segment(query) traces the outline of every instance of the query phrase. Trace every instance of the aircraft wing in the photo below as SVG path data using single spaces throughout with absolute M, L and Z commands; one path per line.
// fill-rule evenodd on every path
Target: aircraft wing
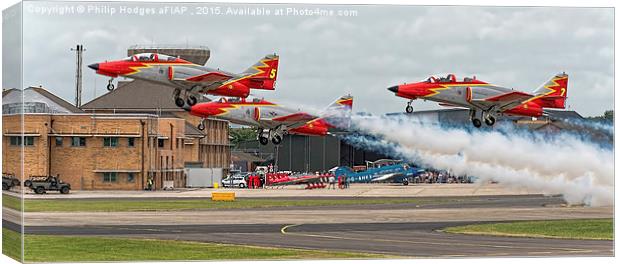
M 183 67 L 176 67 L 170 66 L 168 69 L 168 76 L 169 80 L 183 87 L 189 88 L 194 86 L 198 84 L 203 87 L 207 87 L 207 90 L 217 88 L 225 82 L 233 78 L 238 77 L 233 74 L 220 71 L 206 71 L 202 69 Z
M 390 173 L 382 175 L 372 179 L 371 182 L 382 182 L 390 180 L 396 177 L 404 176 L 403 175 L 403 173 L 399 172 L 395 172 L 397 173 Z
M 303 112 L 299 112 L 297 113 L 274 117 L 267 122 L 271 122 L 275 126 L 282 124 L 288 129 L 294 129 L 302 126 L 313 120 L 317 119 L 317 117 Z
M 272 120 L 282 122 L 289 122 L 293 123 L 302 122 L 307 122 L 312 120 L 316 118 L 317 117 L 308 114 L 306 113 L 301 112 L 293 114 L 284 116 L 282 116 L 273 118 Z
M 234 77 L 221 72 L 208 72 L 208 73 L 190 77 L 184 80 L 194 82 L 199 82 L 208 84 L 224 82 Z
M 492 106 L 497 106 L 497 109 L 501 112 L 515 107 L 532 98 L 534 96 L 527 93 L 516 91 L 514 91 L 482 99 L 474 99 L 469 102 L 477 106 L 481 106 L 484 108 L 489 108 Z
M 296 178 L 286 178 L 283 180 L 270 183 L 270 186 L 279 186 L 286 185 L 303 184 L 319 182 L 321 176 L 317 175 L 315 176 L 304 176 Z

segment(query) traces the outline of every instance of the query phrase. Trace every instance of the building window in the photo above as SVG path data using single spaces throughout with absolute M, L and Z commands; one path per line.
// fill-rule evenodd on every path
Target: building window
M 10 136 L 10 145 L 15 146 L 21 146 L 22 144 L 22 137 L 20 136 Z M 33 146 L 34 144 L 34 137 L 32 136 L 24 136 L 23 139 L 23 145 L 28 146 Z
M 160 148 L 164 148 L 164 139 L 158 139 L 158 147 Z
M 116 137 L 104 137 L 104 147 L 116 147 L 118 144 L 118 138 Z
M 135 145 L 135 138 L 128 138 L 128 147 L 134 147 Z
M 117 173 L 115 172 L 104 172 L 103 177 L 103 181 L 106 182 L 116 182 L 117 180 Z
M 21 137 L 19 136 L 10 136 L 10 145 L 15 146 L 20 146 L 21 144 Z
M 55 137 L 55 145 L 60 147 L 61 145 L 62 147 L 63 142 L 63 138 L 61 137 Z
M 134 182 L 135 176 L 135 174 L 131 172 L 130 171 L 127 175 L 127 182 Z
M 32 136 L 25 136 L 24 139 L 24 145 L 27 146 L 33 146 L 34 144 L 34 137 Z
M 82 147 L 86 146 L 86 138 L 84 137 L 72 137 L 72 140 L 71 145 L 74 147 Z

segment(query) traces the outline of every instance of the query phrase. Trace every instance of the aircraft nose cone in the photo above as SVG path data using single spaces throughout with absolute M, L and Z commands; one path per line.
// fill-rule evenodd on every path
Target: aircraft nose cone
M 94 70 L 98 70 L 99 68 L 99 64 L 97 63 L 92 64 L 88 65 L 88 67 Z
M 388 88 L 386 88 L 390 91 L 396 93 L 398 92 L 399 88 L 398 86 L 393 86 Z

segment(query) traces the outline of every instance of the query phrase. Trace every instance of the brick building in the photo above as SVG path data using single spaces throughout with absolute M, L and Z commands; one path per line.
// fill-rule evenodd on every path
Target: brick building
M 22 90 L 12 89 L 3 91 L 3 172 L 25 177 L 39 175 L 59 175 L 62 180 L 71 184 L 73 189 L 90 190 L 115 189 L 130 190 L 143 190 L 151 177 L 156 189 L 161 189 L 165 184 L 183 188 L 186 183 L 185 169 L 195 167 L 217 167 L 226 170 L 230 161 L 230 152 L 228 144 L 228 122 L 209 120 L 205 132 L 197 130 L 195 126 L 199 120 L 184 116 L 183 113 L 174 114 L 158 108 L 119 111 L 111 110 L 99 104 L 100 108 L 94 107 L 92 102 L 100 103 L 105 100 L 99 98 L 86 104 L 88 111 L 76 108 L 69 103 L 41 88 L 32 87 Z M 141 97 L 134 94 L 130 97 Z
M 3 171 L 14 173 L 18 176 L 59 175 L 62 180 L 71 184 L 72 188 L 81 190 L 122 189 L 128 190 L 145 189 L 148 177 L 153 177 L 155 188 L 162 188 L 164 181 L 172 181 L 177 188 L 185 185 L 183 160 L 184 120 L 176 118 L 160 118 L 150 115 L 63 114 L 27 113 L 23 115 L 17 114 L 3 115 L 3 152 L 8 153 L 16 153 L 23 151 L 24 166 L 22 174 L 18 155 L 3 155 Z
M 195 127 L 201 122 L 201 118 L 190 115 L 184 110 L 175 105 L 172 97 L 173 89 L 167 86 L 154 84 L 139 80 L 125 82 L 119 82 L 116 89 L 83 105 L 80 109 L 89 113 L 106 113 L 110 114 L 129 113 L 141 113 L 173 118 L 180 118 L 186 121 L 186 129 L 188 133 L 188 140 L 184 141 L 188 149 L 185 153 L 187 168 L 221 168 L 224 172 L 228 172 L 231 162 L 229 136 L 229 121 L 212 118 L 205 119 L 205 128 L 202 132 Z M 207 101 L 202 96 L 199 101 Z

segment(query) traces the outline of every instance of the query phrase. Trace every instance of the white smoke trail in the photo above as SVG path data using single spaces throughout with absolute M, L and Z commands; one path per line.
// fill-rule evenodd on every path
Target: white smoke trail
M 510 186 L 524 188 L 548 194 L 561 194 L 569 204 L 585 204 L 593 206 L 611 205 L 613 201 L 613 153 L 611 149 L 604 149 L 597 145 L 568 134 L 541 135 L 504 127 L 496 130 L 472 130 L 444 127 L 405 117 L 384 117 L 355 115 L 351 117 L 353 130 L 377 136 L 379 138 L 365 137 L 356 137 L 358 145 L 396 155 L 407 159 L 420 165 L 450 171 L 454 174 L 477 176 L 483 181 L 492 180 Z M 350 141 L 355 136 L 349 135 Z
M 598 121 L 588 120 L 581 120 L 573 118 L 567 118 L 562 120 L 563 122 L 582 129 L 582 130 L 588 134 L 593 134 L 593 136 L 603 136 L 607 137 L 613 141 L 614 129 L 613 122 Z

